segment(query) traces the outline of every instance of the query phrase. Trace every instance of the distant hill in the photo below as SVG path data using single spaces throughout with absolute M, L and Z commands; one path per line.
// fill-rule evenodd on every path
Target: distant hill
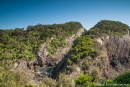
M 103 20 L 102 20 L 99 22 L 86 33 L 89 34 L 100 36 L 104 34 L 111 35 L 121 35 L 128 34 L 128 31 L 130 31 L 130 27 L 127 25 L 121 22 L 117 21 Z

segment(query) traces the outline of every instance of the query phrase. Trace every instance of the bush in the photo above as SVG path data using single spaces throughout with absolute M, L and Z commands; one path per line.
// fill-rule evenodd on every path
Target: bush
M 97 50 L 95 48 L 94 50 L 94 45 L 97 43 L 88 36 L 83 36 L 78 38 L 77 38 L 74 43 L 74 45 L 72 49 L 73 54 L 71 55 L 71 59 L 73 62 L 77 62 L 78 59 L 81 59 L 87 56 L 91 56 L 93 58 L 97 56 L 98 54 Z
M 28 84 L 23 87 L 35 87 L 33 85 L 29 84 Z
M 73 80 L 69 80 L 71 79 L 67 76 L 69 75 L 63 74 L 61 73 L 59 76 L 59 77 L 56 87 L 75 87 L 75 82 Z
M 122 75 L 120 75 L 114 79 L 114 82 L 120 84 L 130 84 L 130 72 L 128 72 Z
M 85 87 L 95 85 L 95 83 L 93 81 L 93 77 L 88 75 L 89 74 L 86 74 L 78 76 L 76 80 L 75 79 L 76 86 L 78 86 Z
M 45 85 L 45 87 L 55 87 L 56 85 L 56 83 L 53 79 L 49 78 L 44 78 L 42 82 L 43 85 Z

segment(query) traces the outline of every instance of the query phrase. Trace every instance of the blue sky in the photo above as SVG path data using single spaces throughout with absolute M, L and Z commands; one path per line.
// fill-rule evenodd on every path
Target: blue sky
M 24 28 L 26 29 L 28 25 L 35 25 L 39 23 L 42 24 L 46 24 L 63 23 L 71 21 L 77 21 L 81 23 L 86 29 L 88 29 L 92 27 L 98 22 L 101 20 L 111 20 L 120 21 L 129 25 L 130 27 L 130 0 L 0 0 L 0 29 L 9 29 L 20 28 Z

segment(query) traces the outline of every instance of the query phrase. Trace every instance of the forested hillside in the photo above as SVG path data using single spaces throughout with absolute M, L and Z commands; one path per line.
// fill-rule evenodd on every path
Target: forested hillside
M 50 50 L 51 52 L 50 56 L 52 53 L 53 55 L 54 49 L 55 51 L 58 46 L 65 46 L 66 44 L 64 40 L 65 40 L 65 38 L 69 37 L 73 34 L 75 34 L 78 30 L 78 29 L 82 27 L 82 25 L 78 22 L 67 22 L 69 23 L 62 24 L 44 25 L 39 24 L 35 26 L 28 26 L 26 30 L 18 28 L 14 29 L 6 30 L 0 30 L 0 60 L 5 59 L 17 59 L 24 58 L 28 60 L 30 60 L 35 59 L 38 49 L 39 51 L 40 46 L 42 43 L 50 41 L 51 38 L 55 38 L 55 39 L 52 44 L 49 44 L 54 47 L 52 48 L 48 48 L 49 52 Z
M 99 22 L 87 32 L 85 33 L 88 35 L 92 35 L 96 37 L 104 35 L 121 35 L 119 36 L 123 35 L 128 34 L 128 30 L 129 32 L 130 30 L 129 26 L 121 22 L 117 21 L 103 20 L 102 20 Z
M 79 22 L 69 22 L 62 24 L 44 25 L 40 24 L 33 26 L 28 26 L 26 30 L 25 30 L 22 28 L 9 29 L 3 30 L 1 28 L 0 33 L 0 87 L 28 87 L 28 86 L 29 83 L 37 85 L 36 84 L 38 83 L 34 82 L 37 79 L 34 79 L 35 77 L 37 78 L 37 74 L 36 69 L 34 73 L 29 67 L 28 61 L 36 61 L 38 53 L 37 53 L 41 47 L 42 44 L 47 43 L 47 47 L 45 48 L 49 53 L 48 57 L 49 56 L 50 57 L 56 52 L 58 47 L 64 48 L 67 46 L 66 39 L 77 33 L 82 26 Z M 35 64 L 32 64 L 33 70 Z M 33 87 L 31 85 L 29 87 Z M 49 80 L 53 81 L 52 79 Z M 46 85 L 44 84 L 43 84 L 44 86 Z
M 0 87 L 129 87 L 130 81 L 130 33 L 129 35 L 130 28 L 129 26 L 119 21 L 101 20 L 93 27 L 88 30 L 84 30 L 83 26 L 78 22 L 69 22 L 62 24 L 44 25 L 40 24 L 33 26 L 28 26 L 26 30 L 20 28 L 4 30 L 0 29 Z
M 129 56 L 130 50 L 130 39 L 129 35 L 130 27 L 127 25 L 123 23 L 117 21 L 103 20 L 99 22 L 94 26 L 94 27 L 87 31 L 80 37 L 79 37 L 75 40 L 70 53 L 69 54 L 68 59 L 67 59 L 63 62 L 64 66 L 58 75 L 59 75 L 59 79 L 59 81 L 62 81 L 63 79 L 63 84 L 66 83 L 72 84 L 74 82 L 68 81 L 65 80 L 70 79 L 74 79 L 75 81 L 75 86 L 77 87 L 123 87 L 129 87 L 129 73 L 130 59 L 130 54 Z M 69 78 L 64 79 L 60 77 L 62 75 Z M 95 85 L 98 83 L 100 83 L 100 85 Z M 114 84 L 117 84 L 117 85 L 118 86 L 114 86 Z M 53 72 L 57 71 L 59 70 L 55 70 Z M 118 84 L 122 84 L 122 85 L 121 86 L 119 85 Z M 125 86 L 123 84 L 128 84 Z M 55 72 L 54 75 L 52 76 L 55 76 Z M 62 65 L 62 64 L 63 63 L 59 64 Z M 125 76 L 128 75 L 128 77 Z M 120 75 L 123 74 L 125 75 Z

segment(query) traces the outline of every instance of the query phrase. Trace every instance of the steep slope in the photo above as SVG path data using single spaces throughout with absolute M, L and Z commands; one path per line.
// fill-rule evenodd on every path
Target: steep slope
M 36 86 L 36 87 L 41 86 L 45 86 L 55 87 L 55 86 L 59 87 L 64 85 L 64 87 L 71 86 L 73 85 L 74 87 L 87 86 L 90 84 L 94 84 L 94 82 L 100 83 L 102 81 L 113 79 L 119 75 L 126 72 L 130 69 L 130 36 L 129 32 L 130 30 L 129 26 L 117 21 L 103 20 L 98 22 L 94 27 L 87 31 L 85 30 L 79 22 L 68 22 L 64 24 L 43 25 L 39 24 L 35 26 L 28 26 L 27 30 L 22 29 L 8 30 L 0 30 L 0 41 L 1 39 L 0 46 L 0 74 L 0 86 L 2 87 L 27 86 L 28 84 L 32 84 Z M 48 78 L 48 76 L 51 77 L 52 78 Z M 6 84 L 2 84 L 6 82 Z M 54 80 L 50 79 L 53 78 Z M 53 81 L 56 80 L 57 82 Z
M 57 47 L 62 46 L 60 47 L 64 47 L 66 46 L 65 39 L 70 37 L 71 35 L 75 34 L 78 30 L 78 29 L 82 28 L 82 25 L 78 22 L 69 22 L 62 24 L 44 25 L 39 24 L 34 26 L 28 26 L 26 30 L 20 28 L 5 30 L 0 30 L 0 48 L 0 60 L 5 59 L 3 58 L 10 59 L 19 59 L 24 58 L 28 60 L 30 60 L 35 59 L 37 52 L 39 49 L 42 43 L 46 42 L 50 44 L 49 45 L 47 48 L 50 52 L 49 53 L 49 57 L 51 57 L 57 49 Z M 50 43 L 48 42 L 51 41 Z M 9 55 L 6 55 L 7 54 Z
M 129 70 L 130 68 L 130 36 L 126 35 L 125 34 L 122 38 L 115 36 L 113 37 L 111 36 L 108 41 L 107 40 L 105 46 L 107 50 L 107 54 L 109 59 L 109 62 L 108 63 L 110 67 L 105 67 L 108 69 L 104 69 L 104 72 L 106 72 L 105 75 L 106 73 L 106 78 L 114 78 L 119 74 L 123 73 Z
M 55 53 L 50 57 L 48 57 L 49 51 L 47 49 L 47 45 L 48 47 L 49 43 L 46 43 L 46 42 L 42 44 L 42 45 L 39 51 L 38 52 L 37 58 L 39 65 L 43 65 L 44 67 L 45 64 L 49 66 L 53 66 L 57 64 L 58 64 L 59 60 L 60 62 L 61 60 L 71 48 L 73 44 L 73 42 L 76 38 L 81 36 L 84 31 L 84 28 L 80 28 L 76 34 L 74 34 L 70 37 L 65 39 L 66 47 L 60 47 L 60 45 L 57 49 L 57 51 L 55 51 Z
M 17 86 L 24 86 L 28 84 L 29 83 L 38 85 L 39 83 L 39 81 L 44 80 L 42 79 L 48 76 L 47 70 L 48 72 L 48 67 L 51 66 L 51 68 L 57 64 L 66 54 L 71 48 L 73 44 L 73 42 L 76 38 L 81 36 L 84 31 L 84 29 L 80 23 L 78 22 L 68 22 L 63 24 L 43 25 L 39 24 L 35 26 L 28 26 L 27 30 L 22 29 L 18 28 L 10 30 L 0 30 L 0 55 L 0 65 L 1 63 L 0 70 L 0 75 L 1 79 L 0 85 L 0 86 L 4 87 L 8 87 L 9 84 L 11 84 L 10 80 L 8 79 L 6 79 L 6 76 L 10 76 L 9 77 L 12 75 L 11 81 L 15 82 L 11 85 L 12 87 Z M 6 84 L 1 83 L 5 81 L 5 79 L 8 83 Z M 38 71 L 42 69 L 44 71 L 40 72 Z M 16 79 L 18 76 L 19 78 L 18 77 L 17 82 Z M 22 82 L 21 80 L 22 78 Z
M 59 78 L 55 75 L 54 71 L 58 71 L 58 74 L 63 73 L 65 73 L 69 75 L 69 78 L 74 79 L 79 75 L 82 74 L 87 73 L 92 76 L 93 76 L 95 82 L 96 80 L 97 82 L 101 80 L 113 79 L 117 76 L 129 70 L 130 68 L 130 38 L 129 33 L 130 29 L 129 26 L 120 22 L 116 21 L 103 20 L 103 21 L 98 22 L 93 28 L 85 32 L 85 33 L 80 39 L 81 39 L 85 36 L 89 37 L 91 38 L 86 41 L 85 38 L 82 43 L 81 40 L 79 40 L 77 43 L 79 44 L 74 45 L 72 49 L 77 50 L 75 51 L 71 51 L 67 57 L 60 62 L 59 66 L 55 67 L 54 69 L 52 77 L 55 78 Z M 96 41 L 96 44 L 95 44 L 91 47 L 92 41 L 90 46 L 90 43 L 89 42 L 92 40 Z M 87 48 L 87 49 L 82 49 L 86 47 L 90 47 L 93 48 L 91 49 Z M 61 67 L 63 68 L 57 68 L 62 65 L 65 65 Z M 68 59 L 65 61 L 63 60 Z M 95 48 L 95 53 L 94 51 Z M 97 54 L 96 52 L 97 50 Z M 76 48 L 77 47 L 79 48 Z M 76 60 L 78 61 L 75 61 Z

